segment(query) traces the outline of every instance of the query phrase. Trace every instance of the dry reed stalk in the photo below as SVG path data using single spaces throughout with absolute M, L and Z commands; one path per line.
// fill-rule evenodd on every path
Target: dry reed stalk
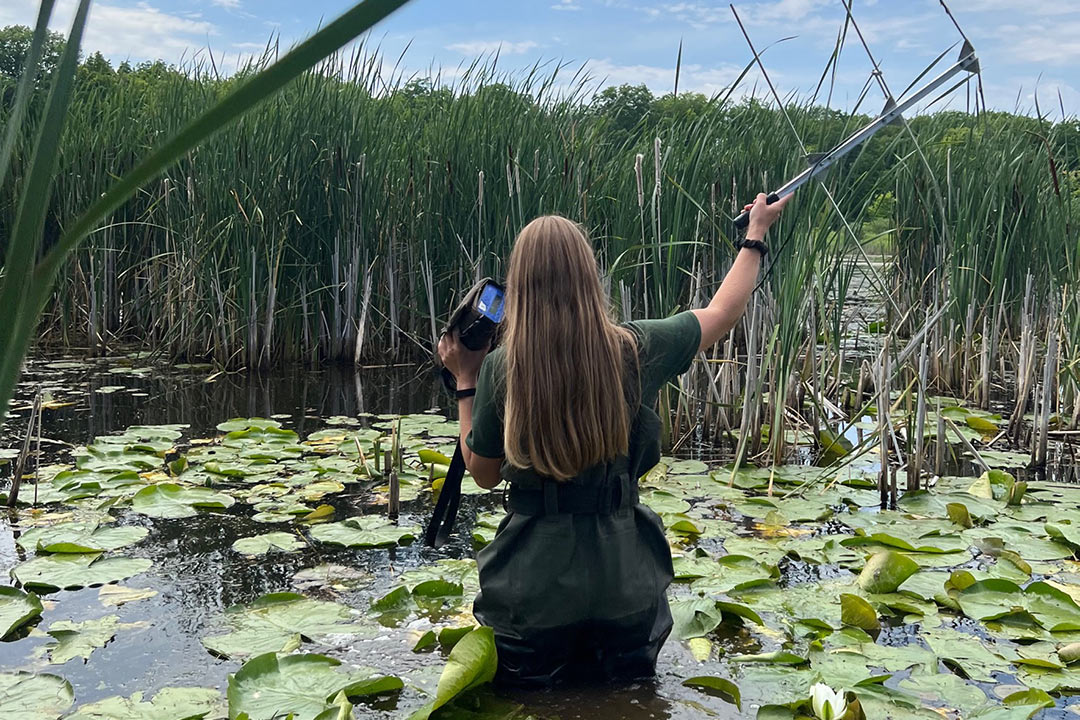
M 7 503 L 8 507 L 13 507 L 17 504 L 26 465 L 29 459 L 31 443 L 34 436 L 36 425 L 40 425 L 42 405 L 42 393 L 40 387 L 36 391 L 35 398 L 23 443 L 13 469 L 12 479 L 8 494 Z M 35 505 L 37 497 L 37 481 L 35 472 Z M 40 452 L 40 437 L 38 443 L 38 452 Z
M 980 364 L 980 374 L 978 398 L 978 402 L 980 407 L 985 410 L 989 408 L 990 394 L 990 383 L 991 371 L 990 354 L 992 341 L 989 332 L 989 318 L 984 314 L 981 341 Z
M 889 387 L 889 358 L 888 354 L 889 338 L 886 336 L 880 356 L 878 365 L 877 402 L 880 471 L 878 485 L 881 509 L 886 509 L 889 504 L 890 473 L 889 468 L 889 428 L 890 424 L 889 413 L 890 408 Z
M 1020 344 L 1016 372 L 1016 403 L 1009 424 L 1009 434 L 1015 444 L 1019 444 L 1023 417 L 1033 390 L 1035 367 L 1035 331 L 1033 285 L 1033 276 L 1028 274 L 1021 318 Z
M 389 477 L 389 485 L 387 515 L 390 520 L 396 520 L 400 514 L 400 482 L 397 468 L 391 470 Z
M 1057 310 L 1055 305 L 1052 309 L 1047 323 L 1048 335 L 1042 378 L 1042 390 L 1039 402 L 1039 408 L 1036 415 L 1036 424 L 1033 463 L 1036 467 L 1042 467 L 1046 465 L 1048 448 L 1048 436 L 1051 413 L 1054 403 L 1058 345 Z
M 907 490 L 918 490 L 921 486 L 922 468 L 924 460 L 925 426 L 927 408 L 928 339 L 924 336 L 920 351 L 918 370 L 918 385 L 915 436 L 914 440 L 915 446 L 914 453 L 910 460 L 907 481 Z
M 939 477 L 944 475 L 945 468 L 946 430 L 945 419 L 941 412 L 941 403 L 939 399 L 936 403 L 936 415 L 937 423 L 935 439 L 935 474 Z
M 739 440 L 736 451 L 732 474 L 729 479 L 729 486 L 733 486 L 736 471 L 745 460 L 750 446 L 757 397 L 760 393 L 759 382 L 759 366 L 757 354 L 759 317 L 761 313 L 761 303 L 756 296 L 751 298 L 749 311 L 744 314 L 744 325 L 747 329 L 747 337 L 746 380 Z

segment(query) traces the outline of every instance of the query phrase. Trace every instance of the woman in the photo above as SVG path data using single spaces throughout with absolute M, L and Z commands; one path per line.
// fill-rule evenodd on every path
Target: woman
M 660 460 L 659 418 L 652 409 L 662 385 L 688 369 L 696 353 L 711 346 L 728 333 L 745 310 L 766 250 L 763 239 L 787 201 L 767 205 L 763 193 L 752 206 L 746 241 L 710 305 L 664 319 L 613 324 L 590 245 L 578 225 L 558 216 L 538 217 L 520 232 L 510 257 L 502 343 L 491 354 L 467 351 L 456 337 L 444 336 L 438 345 L 442 362 L 457 378 L 463 455 L 468 469 L 478 484 L 488 489 L 508 480 L 508 511 L 492 543 L 477 555 L 481 589 L 473 607 L 477 620 L 494 628 L 499 660 L 499 681 L 521 684 L 547 684 L 566 679 L 629 679 L 653 675 L 658 653 L 673 625 L 665 594 L 673 576 L 670 552 L 659 517 L 637 501 L 637 479 Z

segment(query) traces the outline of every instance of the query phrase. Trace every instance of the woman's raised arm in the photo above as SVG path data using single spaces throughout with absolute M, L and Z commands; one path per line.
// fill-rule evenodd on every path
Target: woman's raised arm
M 735 261 L 708 306 L 693 311 L 701 325 L 701 338 L 700 351 L 712 346 L 729 332 L 744 313 L 757 279 L 763 254 L 755 249 L 744 247 L 738 254 Z M 791 195 L 771 205 L 766 203 L 766 194 L 758 194 L 756 201 L 748 207 L 751 211 L 746 237 L 747 241 L 763 241 L 769 229 L 777 219 Z

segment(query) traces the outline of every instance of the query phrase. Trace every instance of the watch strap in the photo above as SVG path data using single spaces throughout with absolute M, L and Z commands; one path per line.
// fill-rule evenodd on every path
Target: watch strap
M 455 396 L 458 400 L 472 397 L 476 395 L 476 389 L 474 386 L 473 388 L 461 389 L 455 391 Z
M 767 256 L 769 250 L 767 244 L 762 240 L 752 240 L 744 238 L 737 243 L 737 249 L 748 248 L 756 251 L 763 257 Z

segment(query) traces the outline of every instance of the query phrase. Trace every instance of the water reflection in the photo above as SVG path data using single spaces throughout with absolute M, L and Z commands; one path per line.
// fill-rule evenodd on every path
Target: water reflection
M 218 374 L 210 369 L 156 367 L 143 369 L 103 362 L 31 361 L 19 387 L 10 420 L 0 429 L 0 445 L 12 446 L 20 428 L 25 426 L 34 393 L 39 387 L 60 402 L 73 402 L 68 406 L 44 411 L 43 428 L 45 437 L 73 444 L 89 442 L 94 436 L 118 432 L 137 424 L 189 424 L 195 436 L 211 433 L 217 424 L 227 418 L 282 415 L 291 428 L 303 435 L 322 426 L 325 418 L 336 416 L 358 417 L 367 411 L 405 413 L 420 412 L 445 405 L 445 395 L 430 367 L 353 369 L 338 366 L 317 370 L 295 367 L 268 374 L 246 373 Z

